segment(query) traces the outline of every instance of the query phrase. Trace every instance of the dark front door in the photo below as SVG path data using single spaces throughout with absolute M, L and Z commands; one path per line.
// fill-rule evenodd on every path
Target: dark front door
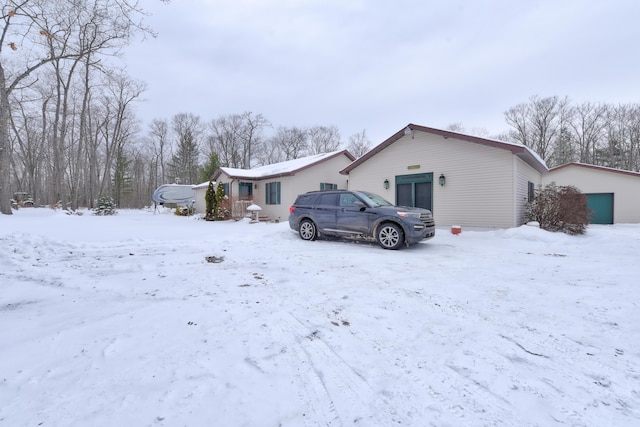
M 432 210 L 433 173 L 428 173 L 424 174 L 420 174 L 396 176 L 396 205 L 400 206 L 419 207 Z

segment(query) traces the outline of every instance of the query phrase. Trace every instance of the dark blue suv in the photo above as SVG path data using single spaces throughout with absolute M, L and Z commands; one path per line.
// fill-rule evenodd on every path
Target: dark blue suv
M 410 245 L 435 236 L 435 225 L 431 211 L 420 208 L 395 206 L 378 195 L 363 191 L 330 190 L 328 191 L 313 191 L 298 196 L 294 204 L 290 207 L 289 224 L 292 230 L 297 231 L 303 240 L 313 240 L 322 235 L 376 241 L 383 249 L 397 249 L 404 244 Z

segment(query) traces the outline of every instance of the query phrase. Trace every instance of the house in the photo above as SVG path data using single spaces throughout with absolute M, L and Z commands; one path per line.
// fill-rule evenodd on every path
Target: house
M 542 184 L 542 176 L 548 172 L 545 162 L 534 152 L 523 145 L 472 136 L 413 124 L 409 124 L 361 157 L 344 168 L 339 172 L 348 176 L 348 189 L 372 191 L 398 205 L 416 206 L 432 209 L 437 226 L 452 225 L 505 228 L 523 225 L 526 202 L 532 199 L 534 190 Z
M 543 184 L 546 185 L 553 182 L 560 186 L 572 185 L 585 194 L 588 200 L 588 208 L 594 212 L 590 223 L 602 224 L 625 223 L 640 223 L 640 173 L 636 172 L 580 163 L 569 163 L 550 169 L 548 174 L 543 177 Z
M 261 207 L 260 216 L 275 221 L 287 221 L 289 214 L 289 208 L 293 203 L 298 195 L 307 191 L 329 189 L 347 189 L 347 177 L 338 173 L 355 159 L 353 155 L 346 150 L 314 155 L 250 169 L 242 169 L 222 167 L 215 172 L 212 179 L 224 185 L 226 195 L 231 199 L 232 215 L 236 217 L 246 215 L 245 208 L 252 203 Z M 196 187 L 196 212 L 204 214 L 205 198 L 207 185 L 203 183 Z

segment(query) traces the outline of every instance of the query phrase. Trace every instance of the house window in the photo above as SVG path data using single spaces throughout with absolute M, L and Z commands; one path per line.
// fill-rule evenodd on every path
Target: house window
M 240 182 L 239 185 L 239 195 L 241 200 L 249 200 L 252 198 L 253 192 L 253 184 L 250 182 Z
M 530 203 L 534 201 L 535 195 L 535 187 L 534 183 L 529 181 L 528 184 L 528 197 L 527 201 Z
M 223 183 L 223 188 L 225 195 L 229 195 L 230 194 L 229 189 L 229 183 Z
M 279 205 L 281 202 L 281 182 L 273 182 L 271 183 L 265 183 L 265 195 L 266 199 L 265 201 L 267 205 Z
M 338 188 L 337 185 L 338 184 L 326 183 L 320 183 L 320 190 L 335 190 Z

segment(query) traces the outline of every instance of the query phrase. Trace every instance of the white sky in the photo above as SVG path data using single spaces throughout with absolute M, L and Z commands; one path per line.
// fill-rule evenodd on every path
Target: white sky
M 509 108 L 526 101 L 533 95 L 568 97 L 575 102 L 637 103 L 640 99 L 638 43 L 640 39 L 640 3 L 635 0 L 589 1 L 569 0 L 512 1 L 508 0 L 451 1 L 415 0 L 174 0 L 168 5 L 156 0 L 144 0 L 141 5 L 152 13 L 147 22 L 158 32 L 158 38 L 138 43 L 127 51 L 127 71 L 133 78 L 146 81 L 150 86 L 137 113 L 145 121 L 185 112 L 198 115 L 205 121 L 224 115 L 249 111 L 262 114 L 275 126 L 336 125 L 345 139 L 364 129 L 375 145 L 410 123 L 441 128 L 458 121 L 469 131 L 481 127 L 493 135 L 507 129 L 503 113 Z

